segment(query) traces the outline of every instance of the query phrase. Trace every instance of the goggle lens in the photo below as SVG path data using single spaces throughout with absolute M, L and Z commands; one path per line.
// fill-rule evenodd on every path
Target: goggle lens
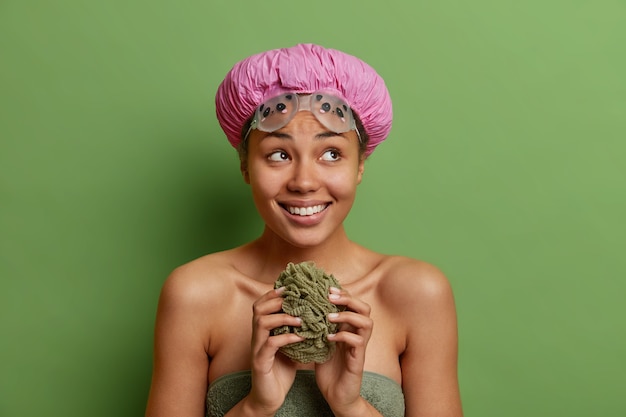
M 328 93 L 318 91 L 308 95 L 299 95 L 295 93 L 286 93 L 270 99 L 260 105 L 255 112 L 254 118 L 247 133 L 246 139 L 252 129 L 268 132 L 273 132 L 287 125 L 295 116 L 299 110 L 309 110 L 323 126 L 335 133 L 344 133 L 357 128 L 351 109 L 343 99 Z

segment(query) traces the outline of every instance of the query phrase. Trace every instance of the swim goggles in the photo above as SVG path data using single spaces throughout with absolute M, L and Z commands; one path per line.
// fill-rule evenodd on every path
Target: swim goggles
M 311 112 L 322 125 L 334 133 L 344 133 L 354 129 L 361 143 L 361 138 L 357 128 L 353 114 L 347 103 L 342 99 L 332 94 L 321 91 L 317 91 L 303 96 L 293 92 L 288 92 L 272 98 L 262 103 L 256 110 L 249 128 L 244 137 L 244 142 L 253 129 L 268 132 L 273 132 L 287 125 L 295 116 L 298 111 L 306 110 Z

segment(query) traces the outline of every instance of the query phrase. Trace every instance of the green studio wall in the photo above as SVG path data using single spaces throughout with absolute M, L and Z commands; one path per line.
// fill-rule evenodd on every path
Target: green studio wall
M 347 226 L 354 239 L 376 250 L 422 258 L 443 268 L 455 288 L 460 324 L 460 380 L 466 416 L 626 416 L 625 384 L 626 200 L 626 81 L 626 5 L 619 1 L 386 1 L 273 3 L 246 1 L 3 1 L 0 7 L 0 416 L 137 416 L 143 413 L 151 372 L 152 327 L 160 285 L 174 267 L 203 254 L 240 244 L 258 235 L 262 227 L 238 171 L 237 159 L 214 118 L 213 96 L 218 83 L 236 60 L 265 49 L 312 41 L 354 54 L 371 63 L 386 79 L 394 101 L 395 119 L 392 134 L 367 162 L 365 176 Z

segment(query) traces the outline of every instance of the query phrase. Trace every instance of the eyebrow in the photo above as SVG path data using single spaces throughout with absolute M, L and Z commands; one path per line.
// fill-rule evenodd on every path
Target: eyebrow
M 342 137 L 346 139 L 350 139 L 344 134 L 348 132 L 341 133 L 337 133 L 330 131 L 325 131 L 315 135 L 314 139 L 321 140 L 332 137 Z M 289 134 L 285 133 L 278 132 L 269 132 L 260 139 L 261 141 L 269 137 L 274 137 L 280 139 L 289 140 L 293 140 L 293 136 Z

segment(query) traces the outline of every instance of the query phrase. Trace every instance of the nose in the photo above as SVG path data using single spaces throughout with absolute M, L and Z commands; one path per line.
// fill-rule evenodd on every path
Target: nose
M 320 182 L 319 174 L 316 165 L 313 161 L 297 160 L 292 165 L 291 175 L 287 185 L 288 189 L 293 192 L 306 193 L 315 191 L 319 188 Z

